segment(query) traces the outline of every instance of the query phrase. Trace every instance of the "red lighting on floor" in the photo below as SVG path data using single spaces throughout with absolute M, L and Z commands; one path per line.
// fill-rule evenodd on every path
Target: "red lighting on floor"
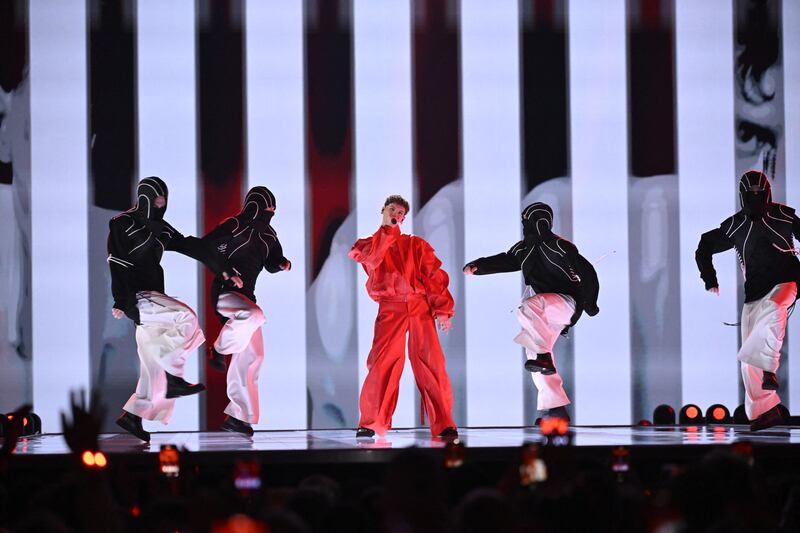
M 568 431 L 569 427 L 569 423 L 567 419 L 551 417 L 549 418 L 542 418 L 540 425 L 541 433 L 546 436 L 552 434 L 559 435 L 565 435 Z

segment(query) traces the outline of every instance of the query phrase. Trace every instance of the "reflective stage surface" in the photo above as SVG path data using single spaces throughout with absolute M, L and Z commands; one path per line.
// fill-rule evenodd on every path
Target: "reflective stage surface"
M 147 446 L 128 434 L 105 434 L 100 436 L 100 449 L 110 453 L 157 453 L 162 444 L 172 444 L 192 452 L 290 452 L 314 454 L 314 452 L 346 452 L 349 460 L 370 461 L 368 452 L 358 459 L 358 450 L 402 449 L 412 446 L 423 448 L 442 448 L 447 442 L 431 436 L 427 428 L 391 430 L 384 438 L 355 439 L 355 430 L 268 431 L 257 431 L 252 438 L 224 432 L 153 433 L 151 443 Z M 800 444 L 800 426 L 779 426 L 755 433 L 749 431 L 747 426 L 683 426 L 661 427 L 601 426 L 577 426 L 570 428 L 573 446 L 582 447 L 628 446 L 633 447 L 683 446 L 690 447 L 731 444 L 746 441 L 758 446 Z M 468 449 L 515 448 L 527 442 L 545 442 L 538 427 L 512 427 L 507 428 L 459 428 L 460 439 Z M 20 439 L 16 454 L 21 455 L 56 455 L 70 453 L 61 434 L 48 434 Z

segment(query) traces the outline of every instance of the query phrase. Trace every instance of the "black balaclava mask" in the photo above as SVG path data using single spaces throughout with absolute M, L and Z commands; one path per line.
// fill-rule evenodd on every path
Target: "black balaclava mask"
M 153 176 L 141 179 L 137 187 L 137 202 L 133 211 L 135 215 L 145 220 L 152 225 L 159 225 L 163 219 L 167 207 L 168 189 L 164 181 L 157 177 Z M 160 196 L 164 198 L 164 204 L 160 207 L 156 206 L 156 198 Z M 153 227 L 151 231 L 159 230 L 161 229 Z
M 547 240 L 553 235 L 552 230 L 553 213 L 551 208 L 546 204 L 541 202 L 537 202 L 527 206 L 522 213 L 523 234 L 526 241 L 532 241 L 536 242 L 540 241 Z
M 261 233 L 266 232 L 274 215 L 274 211 L 266 211 L 270 208 L 276 208 L 276 200 L 274 195 L 265 186 L 258 186 L 250 189 L 245 198 L 243 208 L 237 217 L 243 226 L 251 226 Z
M 772 202 L 771 191 L 771 186 L 765 174 L 759 171 L 751 170 L 741 176 L 739 183 L 739 197 L 743 212 L 751 218 L 760 218 L 765 215 L 768 207 Z

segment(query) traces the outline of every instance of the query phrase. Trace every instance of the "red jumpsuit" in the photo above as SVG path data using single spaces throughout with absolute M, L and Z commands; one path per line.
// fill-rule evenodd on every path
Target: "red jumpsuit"
M 391 426 L 391 420 L 397 403 L 399 383 L 405 361 L 405 339 L 408 332 L 408 353 L 412 368 L 429 420 L 432 434 L 437 435 L 450 426 L 456 428 L 452 418 L 452 393 L 450 381 L 446 372 L 444 355 L 439 342 L 434 317 L 441 316 L 453 317 L 455 304 L 448 288 L 449 279 L 432 247 L 422 238 L 400 233 L 398 226 L 390 227 L 382 226 L 373 236 L 358 240 L 348 254 L 351 258 L 362 264 L 368 276 L 366 287 L 371 298 L 379 303 L 372 348 L 367 359 L 368 374 L 364 382 L 360 397 L 361 420 L 358 426 L 372 429 L 382 436 Z

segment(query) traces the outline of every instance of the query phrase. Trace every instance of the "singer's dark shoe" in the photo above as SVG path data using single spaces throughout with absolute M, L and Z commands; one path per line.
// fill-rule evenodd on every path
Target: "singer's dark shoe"
M 438 436 L 441 438 L 450 439 L 454 439 L 458 438 L 458 432 L 456 428 L 454 427 L 446 427 Z
M 225 431 L 239 433 L 248 437 L 252 437 L 254 433 L 252 426 L 248 423 L 227 415 L 221 427 L 221 429 Z
M 141 417 L 132 414 L 126 411 L 124 411 L 122 415 L 116 420 L 116 424 L 123 429 L 141 440 L 150 443 L 151 434 L 143 429 Z
M 750 425 L 750 430 L 754 432 L 785 423 L 783 416 L 777 405 L 757 417 Z
M 762 390 L 778 390 L 779 386 L 776 374 L 772 372 L 764 371 L 762 381 Z
M 537 354 L 537 359 L 528 359 L 525 363 L 525 369 L 531 372 L 540 372 L 544 375 L 550 375 L 555 374 L 556 370 L 550 353 L 543 353 L 541 354 Z
M 209 366 L 214 370 L 218 372 L 225 373 L 226 369 L 225 355 L 220 353 L 215 350 L 213 346 L 210 346 L 208 350 Z
M 370 438 L 374 437 L 375 433 L 375 431 L 369 428 L 362 427 L 358 427 L 356 435 L 356 438 Z
M 168 399 L 192 395 L 203 391 L 207 388 L 202 383 L 194 384 L 189 383 L 183 379 L 183 378 L 166 373 L 167 387 L 166 398 Z

